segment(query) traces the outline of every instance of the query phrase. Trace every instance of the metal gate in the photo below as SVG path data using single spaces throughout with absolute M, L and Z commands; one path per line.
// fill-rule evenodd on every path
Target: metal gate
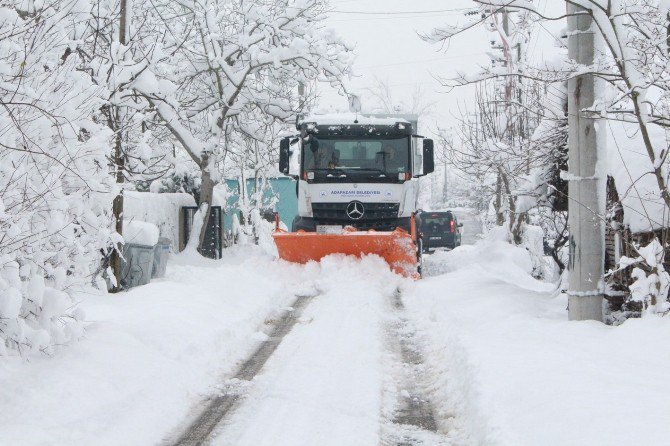
M 201 252 L 202 255 L 209 258 L 218 259 L 222 258 L 222 243 L 223 221 L 223 214 L 220 206 L 212 206 L 208 223 L 206 229 L 204 243 Z M 187 245 L 191 231 L 193 218 L 199 208 L 194 206 L 182 207 L 183 219 L 183 232 L 182 237 Z

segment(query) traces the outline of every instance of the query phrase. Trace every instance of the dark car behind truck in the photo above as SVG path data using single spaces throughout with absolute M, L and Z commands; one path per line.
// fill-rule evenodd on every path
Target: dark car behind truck
M 462 225 L 451 211 L 443 212 L 420 212 L 418 215 L 418 228 L 421 235 L 423 248 L 424 252 L 428 252 L 437 248 L 448 248 L 452 249 L 461 245 L 461 233 L 460 229 Z

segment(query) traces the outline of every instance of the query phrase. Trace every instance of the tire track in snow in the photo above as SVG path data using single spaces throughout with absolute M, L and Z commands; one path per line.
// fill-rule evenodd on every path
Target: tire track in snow
M 255 377 L 299 319 L 302 311 L 315 295 L 300 295 L 273 325 L 272 329 L 266 340 L 261 343 L 250 357 L 240 365 L 236 373 L 230 382 L 237 383 L 249 382 Z M 173 444 L 177 446 L 193 446 L 206 444 L 213 430 L 236 405 L 241 400 L 242 396 L 238 386 L 232 386 L 221 395 L 214 397 L 207 405 L 199 416 Z
M 323 260 L 314 277 L 321 294 L 304 312 L 299 323 L 286 338 L 246 392 L 244 402 L 219 425 L 212 437 L 211 446 L 368 446 L 380 444 L 383 420 L 381 412 L 384 380 L 385 322 L 389 313 L 388 300 L 397 279 L 379 257 L 358 259 L 333 256 Z
M 389 330 L 391 347 L 394 351 L 399 363 L 399 381 L 395 386 L 401 390 L 396 396 L 394 415 L 390 424 L 385 426 L 382 444 L 390 446 L 438 445 L 447 444 L 446 438 L 439 434 L 432 404 L 428 396 L 426 368 L 417 335 L 404 315 L 405 309 L 402 299 L 402 293 L 398 288 L 392 297 L 391 302 L 397 315 Z

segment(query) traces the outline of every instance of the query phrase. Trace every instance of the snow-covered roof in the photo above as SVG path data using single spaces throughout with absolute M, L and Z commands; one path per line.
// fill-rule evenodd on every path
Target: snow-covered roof
M 598 131 L 602 136 L 603 130 L 606 150 L 607 174 L 614 178 L 618 194 L 623 207 L 625 224 L 629 225 L 632 232 L 645 232 L 670 226 L 670 216 L 661 196 L 656 178 L 653 172 L 654 167 L 650 160 L 641 137 L 638 124 L 609 119 L 599 121 Z M 663 149 L 667 150 L 670 141 L 663 128 L 654 124 L 649 124 L 648 128 L 655 151 L 659 154 Z

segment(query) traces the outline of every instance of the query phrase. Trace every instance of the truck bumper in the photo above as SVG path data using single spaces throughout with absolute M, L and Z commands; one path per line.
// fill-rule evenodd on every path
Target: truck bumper
M 385 219 L 381 221 L 359 221 L 361 222 L 335 220 L 331 221 L 323 220 L 317 220 L 311 217 L 304 217 L 298 216 L 294 218 L 292 225 L 292 231 L 295 232 L 301 230 L 308 232 L 316 232 L 317 225 L 328 225 L 351 226 L 362 231 L 372 229 L 378 231 L 382 231 L 391 232 L 397 228 L 400 228 L 411 233 L 411 228 L 410 217 L 402 217 L 394 219 Z

